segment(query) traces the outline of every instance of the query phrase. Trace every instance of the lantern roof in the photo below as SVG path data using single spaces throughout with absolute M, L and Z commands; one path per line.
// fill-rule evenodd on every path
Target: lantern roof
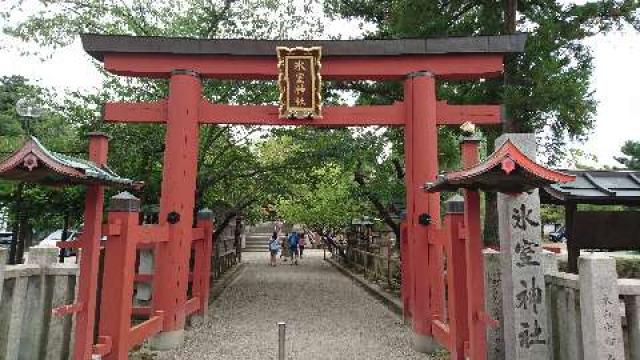
M 435 183 L 427 183 L 424 189 L 428 192 L 453 191 L 462 188 L 474 190 L 490 191 L 508 193 L 520 193 L 557 183 L 565 183 L 573 181 L 575 177 L 571 175 L 551 169 L 537 163 L 528 157 L 511 141 L 507 140 L 504 144 L 484 161 L 472 167 L 465 169 L 440 175 Z
M 46 149 L 37 138 L 32 137 L 17 150 L 0 162 L 0 178 L 9 180 L 22 181 L 50 186 L 55 186 L 99 184 L 99 185 L 138 188 L 142 186 L 143 183 L 120 177 L 107 166 L 101 166 L 93 162 L 57 153 Z

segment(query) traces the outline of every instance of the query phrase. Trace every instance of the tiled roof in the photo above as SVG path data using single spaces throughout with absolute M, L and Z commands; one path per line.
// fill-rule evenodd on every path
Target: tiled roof
M 267 40 L 245 39 L 207 39 L 147 36 L 108 35 L 96 34 L 82 34 L 81 38 L 84 50 L 97 60 L 103 61 L 105 53 L 135 53 L 158 54 L 199 55 L 271 56 L 275 56 L 275 46 L 299 47 L 322 46 L 323 57 L 344 56 L 391 56 L 459 53 L 514 53 L 523 52 L 527 34 L 519 33 L 511 35 L 481 36 L 455 36 L 432 38 L 397 39 L 375 40 Z
M 462 188 L 477 190 L 510 193 L 518 193 L 553 184 L 573 181 L 574 177 L 570 175 L 550 169 L 539 164 L 529 158 L 523 153 L 511 141 L 507 141 L 484 161 L 470 168 L 440 175 L 435 183 L 427 183 L 424 188 L 428 192 L 452 191 Z
M 69 156 L 50 151 L 43 146 L 36 137 L 31 137 L 22 147 L 0 162 L 0 178 L 41 184 L 53 186 L 59 186 L 79 184 L 101 184 L 107 186 L 133 187 L 140 187 L 143 183 L 120 177 L 107 166 L 100 166 L 90 161 Z
M 567 202 L 583 203 L 588 204 L 617 204 L 640 205 L 640 170 L 561 170 L 575 176 L 575 180 L 571 182 L 562 184 L 553 184 L 545 187 L 541 194 L 541 201 L 548 203 L 563 204 Z

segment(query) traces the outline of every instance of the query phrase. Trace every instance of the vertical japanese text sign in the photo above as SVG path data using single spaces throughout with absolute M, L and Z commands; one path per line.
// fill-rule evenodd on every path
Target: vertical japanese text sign
M 544 270 L 542 263 L 540 205 L 538 189 L 530 193 L 512 194 L 498 193 L 499 230 L 502 274 L 503 306 L 503 326 L 505 346 L 505 358 L 511 360 L 526 360 L 549 359 L 547 317 L 546 311 Z M 535 158 L 535 134 L 504 134 L 496 140 L 496 149 L 509 139 L 524 153 L 531 158 Z
M 279 114 L 281 118 L 309 118 L 320 117 L 322 109 L 321 98 L 321 77 L 320 73 L 321 63 L 321 47 L 303 48 L 299 47 L 293 48 L 277 47 L 279 77 L 278 81 L 280 92 L 280 103 Z

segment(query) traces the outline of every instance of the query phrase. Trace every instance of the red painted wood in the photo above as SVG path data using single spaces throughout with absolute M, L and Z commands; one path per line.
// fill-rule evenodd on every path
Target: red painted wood
M 478 191 L 464 190 L 465 204 L 464 216 L 467 241 L 466 261 L 468 266 L 467 277 L 468 310 L 467 312 L 469 328 L 469 357 L 474 360 L 486 360 L 486 321 L 480 319 L 485 310 L 484 297 L 484 268 L 482 251 L 484 247 L 482 243 L 480 217 L 480 195 Z M 480 142 L 468 141 L 462 143 L 462 160 L 464 168 L 476 165 L 479 161 L 478 146 Z
M 136 233 L 135 235 L 138 240 L 138 245 L 142 245 L 160 242 L 165 242 L 169 240 L 169 226 L 166 224 L 157 225 L 159 224 L 155 224 L 153 225 L 144 225 L 136 228 Z
M 103 356 L 107 354 L 111 351 L 112 343 L 112 341 L 110 337 L 106 336 L 98 336 L 98 339 L 96 344 L 94 344 L 93 349 L 93 353 L 94 355 Z
M 198 136 L 198 110 L 201 99 L 201 84 L 199 78 L 190 74 L 175 74 L 170 79 L 164 159 L 163 177 L 161 189 L 160 212 L 160 224 L 169 226 L 169 241 L 158 244 L 156 251 L 157 264 L 154 276 L 154 310 L 164 311 L 163 331 L 183 329 L 185 322 L 185 305 L 186 301 L 192 233 L 193 215 L 197 166 Z M 167 217 L 170 212 L 177 212 L 181 219 L 175 224 L 168 224 Z
M 463 214 L 448 213 L 444 217 L 444 227 L 447 231 L 447 244 L 448 262 L 447 271 L 449 295 L 448 300 L 449 323 L 452 341 L 449 350 L 451 354 L 450 358 L 453 360 L 465 360 L 465 354 L 464 345 L 470 336 L 468 332 L 467 285 L 466 243 L 460 231 L 465 218 Z
M 438 320 L 434 320 L 433 323 L 432 330 L 434 338 L 442 345 L 446 348 L 450 349 L 452 345 L 452 340 L 450 332 L 450 329 L 448 325 Z
M 197 224 L 199 229 L 203 231 L 202 239 L 194 243 L 195 254 L 194 273 L 194 277 L 192 285 L 192 291 L 193 297 L 197 297 L 200 303 L 198 308 L 203 316 L 207 316 L 210 288 L 211 258 L 212 252 L 213 230 L 213 221 L 210 219 L 199 219 Z
M 138 103 L 112 102 L 108 102 L 103 105 L 103 121 L 119 123 L 117 122 L 154 123 L 166 122 L 167 116 L 167 100 L 163 100 L 158 102 L 142 102 Z
M 409 249 L 412 275 L 412 326 L 415 333 L 422 335 L 431 335 L 432 307 L 432 276 L 430 276 L 432 257 L 429 253 L 428 236 L 428 226 L 418 224 L 418 216 L 423 213 L 430 214 L 436 226 L 439 222 L 439 199 L 430 194 L 426 194 L 422 189 L 423 184 L 428 181 L 434 181 L 437 174 L 437 139 L 435 77 L 429 75 L 408 78 L 405 82 L 405 105 L 407 117 L 405 128 L 405 136 L 406 172 L 405 176 L 407 203 L 407 218 Z
M 408 228 L 406 223 L 404 220 L 400 226 L 400 230 L 401 234 L 400 238 L 401 244 L 401 294 L 403 306 L 403 320 L 411 317 L 412 310 L 411 309 L 412 304 L 411 301 L 412 297 L 411 293 L 412 287 L 409 285 L 412 283 L 411 278 L 411 274 L 410 257 L 408 241 Z
M 77 302 L 83 303 L 83 309 L 76 314 L 76 323 L 73 359 L 83 360 L 90 359 L 93 347 L 93 340 L 96 306 L 100 245 L 104 199 L 104 187 L 96 185 L 90 185 L 87 189 L 85 200 L 83 237 L 80 259 L 80 277 L 78 287 Z M 89 159 L 99 165 L 106 165 L 108 152 L 108 138 L 104 136 L 91 136 L 89 143 Z
M 100 335 L 110 337 L 112 341 L 112 350 L 102 359 L 109 360 L 118 360 L 127 359 L 129 348 L 132 307 L 133 286 L 135 272 L 136 248 L 135 229 L 138 225 L 139 212 L 110 212 L 108 216 L 109 223 L 114 224 L 120 223 L 122 227 L 120 235 L 109 237 L 105 244 L 104 269 L 99 329 Z
M 322 112 L 322 118 L 312 119 L 279 119 L 278 107 L 271 105 L 253 105 L 249 106 L 214 104 L 203 102 L 201 109 L 201 123 L 251 125 L 305 125 L 327 127 L 368 126 L 376 125 L 383 126 L 404 126 L 404 111 L 402 102 L 389 105 L 355 106 L 326 106 Z
M 129 335 L 127 339 L 128 343 L 127 347 L 130 349 L 137 345 L 141 344 L 144 340 L 158 333 L 162 330 L 162 322 L 163 316 L 161 312 L 151 317 L 147 320 L 133 327 L 129 331 Z
M 139 306 L 137 307 L 133 307 L 132 310 L 132 315 L 143 316 L 150 316 L 153 312 L 150 306 Z
M 201 302 L 199 298 L 197 297 L 193 297 L 187 301 L 185 305 L 185 312 L 188 316 L 200 310 L 200 306 Z
M 386 56 L 380 57 L 325 57 L 322 61 L 322 77 L 326 80 L 400 80 L 410 73 L 427 69 L 439 78 L 446 79 L 473 79 L 499 76 L 503 70 L 503 53 L 487 54 L 471 54 L 411 55 L 395 57 Z M 247 80 L 277 79 L 277 60 L 274 48 L 274 57 L 237 56 L 158 54 L 124 53 L 112 53 L 104 55 L 104 68 L 114 74 L 137 77 L 153 77 L 168 78 L 174 69 L 191 69 L 208 78 Z
M 385 126 L 404 126 L 404 104 L 400 102 L 390 105 L 356 106 L 352 107 L 344 106 L 326 106 L 323 110 L 323 118 L 304 120 L 279 119 L 278 106 L 270 105 L 237 105 L 215 104 L 203 101 L 200 106 L 200 123 L 213 124 L 262 125 L 301 125 L 333 127 L 338 126 L 366 126 L 370 125 Z M 499 124 L 501 120 L 500 105 L 450 105 L 441 100 L 437 104 L 437 125 L 459 125 L 469 120 L 478 125 L 486 125 Z M 104 107 L 104 120 L 108 122 L 121 123 L 161 123 L 166 122 L 166 101 L 148 103 L 106 103 Z
M 460 125 L 467 121 L 469 121 L 477 125 L 496 125 L 501 123 L 501 105 L 451 105 L 444 101 L 438 101 L 437 106 L 437 121 L 439 125 Z

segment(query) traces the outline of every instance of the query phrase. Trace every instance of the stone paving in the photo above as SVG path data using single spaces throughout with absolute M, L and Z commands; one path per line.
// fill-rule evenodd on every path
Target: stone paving
M 309 250 L 298 267 L 280 262 L 277 267 L 268 267 L 268 253 L 243 254 L 243 260 L 247 265 L 240 275 L 210 307 L 210 320 L 207 324 L 192 328 L 187 332 L 185 344 L 181 349 L 161 354 L 155 359 L 277 359 L 277 322 L 283 321 L 287 323 L 287 339 L 288 359 L 368 359 L 430 359 L 426 355 L 415 353 L 410 347 L 410 327 L 402 325 L 402 320 L 358 286 L 322 260 L 322 251 Z

